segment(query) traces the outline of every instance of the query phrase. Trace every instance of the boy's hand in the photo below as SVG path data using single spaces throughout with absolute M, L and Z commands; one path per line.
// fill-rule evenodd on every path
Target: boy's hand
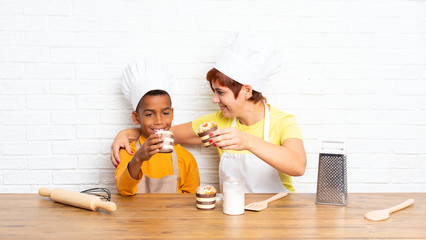
M 138 150 L 135 154 L 134 157 L 140 161 L 142 162 L 145 161 L 149 160 L 152 156 L 159 152 L 159 148 L 160 150 L 163 146 L 163 142 L 164 140 L 161 135 L 156 133 L 151 135 L 146 139 L 144 143 Z

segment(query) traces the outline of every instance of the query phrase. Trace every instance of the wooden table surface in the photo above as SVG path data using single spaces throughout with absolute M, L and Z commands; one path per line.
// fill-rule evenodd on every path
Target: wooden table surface
M 195 194 L 144 194 L 128 197 L 113 195 L 111 200 L 117 204 L 117 210 L 111 213 L 102 210 L 92 211 L 68 206 L 54 202 L 48 198 L 41 197 L 36 194 L 0 194 L 0 239 L 134 239 L 157 238 L 174 239 L 181 238 L 204 239 L 234 238 L 238 239 L 251 238 L 259 239 L 272 238 L 340 239 L 347 238 L 426 239 L 426 193 L 395 193 L 391 194 L 371 193 L 367 194 L 349 194 L 347 207 L 315 204 L 315 194 L 291 194 L 284 198 L 271 203 L 267 209 L 261 212 L 252 212 L 246 211 L 243 215 L 233 216 L 222 214 L 222 201 L 218 202 L 214 210 L 198 210 L 195 206 Z M 383 209 L 399 204 L 409 198 L 415 198 L 415 204 L 404 210 L 392 214 L 389 220 L 378 222 L 367 221 L 362 217 L 370 210 Z M 246 194 L 246 203 L 263 200 L 273 195 L 271 194 Z

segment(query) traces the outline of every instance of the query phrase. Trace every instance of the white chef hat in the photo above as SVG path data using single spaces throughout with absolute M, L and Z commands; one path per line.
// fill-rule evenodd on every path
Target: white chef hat
M 224 53 L 216 63 L 215 68 L 232 79 L 242 84 L 249 84 L 255 91 L 262 92 L 264 86 L 269 77 L 279 71 L 281 64 L 281 56 L 278 44 L 271 38 L 251 33 L 239 32 L 231 35 Z
M 174 83 L 175 77 L 171 68 L 167 62 L 163 60 L 153 57 L 149 57 L 130 63 L 126 68 L 123 74 L 121 85 L 122 91 L 125 97 L 132 105 L 134 110 L 135 110 L 141 98 L 149 91 L 158 89 L 166 91 L 171 95 L 172 88 Z

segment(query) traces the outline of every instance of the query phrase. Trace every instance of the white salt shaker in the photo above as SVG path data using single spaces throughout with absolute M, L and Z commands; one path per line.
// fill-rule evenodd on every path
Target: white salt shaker
M 239 215 L 244 213 L 245 193 L 245 184 L 243 179 L 238 177 L 225 177 L 223 184 L 223 213 L 230 215 Z

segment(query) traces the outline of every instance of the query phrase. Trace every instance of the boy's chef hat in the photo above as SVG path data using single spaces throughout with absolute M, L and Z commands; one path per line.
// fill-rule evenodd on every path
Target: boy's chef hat
M 231 35 L 224 53 L 216 63 L 215 68 L 232 79 L 242 84 L 249 84 L 255 91 L 262 92 L 264 84 L 268 77 L 279 71 L 281 64 L 281 56 L 278 45 L 273 39 L 251 33 L 235 33 Z
M 123 74 L 121 85 L 122 91 L 125 97 L 132 105 L 134 110 L 135 110 L 141 98 L 149 91 L 153 90 L 158 89 L 166 91 L 170 94 L 173 86 L 174 80 L 174 75 L 169 65 L 166 61 L 156 58 L 145 58 L 135 62 L 130 63 L 126 68 Z

